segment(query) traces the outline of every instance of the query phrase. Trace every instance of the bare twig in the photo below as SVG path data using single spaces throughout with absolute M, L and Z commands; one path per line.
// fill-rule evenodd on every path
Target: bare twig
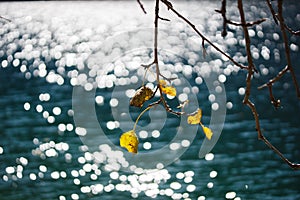
M 251 83 L 252 77 L 254 72 L 253 71 L 254 66 L 253 59 L 251 54 L 250 43 L 251 43 L 249 34 L 247 26 L 245 26 L 246 22 L 245 16 L 244 13 L 242 0 L 238 0 L 238 7 L 240 14 L 241 20 L 241 24 L 243 24 L 242 28 L 243 28 L 244 35 L 246 44 L 246 49 L 248 65 L 248 73 L 246 79 L 246 88 L 245 95 L 243 101 L 244 105 L 245 104 L 251 109 L 255 119 L 256 123 L 256 129 L 258 132 L 260 137 L 261 133 L 261 132 L 259 120 L 255 105 L 253 104 L 249 98 L 250 97 L 251 89 Z
M 272 93 L 272 85 L 277 81 L 286 73 L 290 70 L 292 78 L 296 91 L 297 97 L 300 98 L 300 94 L 299 87 L 291 62 L 289 46 L 288 37 L 287 39 L 286 29 L 290 32 L 294 32 L 296 35 L 297 33 L 293 31 L 285 24 L 282 12 L 282 0 L 278 0 L 278 14 L 275 14 L 275 12 L 269 0 L 267 0 L 270 9 L 273 16 L 276 20 L 275 21 L 277 24 L 279 20 L 279 22 L 284 44 L 285 50 L 285 55 L 287 62 L 287 66 L 278 73 L 274 78 L 270 80 L 266 83 L 259 87 L 258 88 L 258 89 L 262 89 L 268 86 L 272 105 L 273 104 L 276 107 L 280 105 L 280 101 L 275 99 Z
M 140 6 L 140 7 L 144 13 L 144 14 L 148 14 L 147 13 L 143 5 L 140 0 L 137 0 L 137 1 Z
M 157 77 L 157 82 L 159 82 L 159 76 L 160 72 L 158 62 L 158 27 L 159 11 L 159 0 L 156 0 L 155 7 L 155 11 L 154 28 L 154 60 L 153 62 L 155 65 Z
M 170 21 L 170 19 L 164 18 L 159 16 L 158 18 L 161 20 L 166 21 Z
M 246 80 L 246 89 L 245 93 L 244 100 L 243 99 L 244 104 L 248 104 L 249 100 L 249 98 L 251 90 L 251 80 L 253 75 L 253 71 L 254 65 L 251 53 L 250 44 L 251 43 L 249 34 L 247 26 L 243 25 L 242 27 L 243 29 L 246 45 L 246 49 L 248 65 L 248 72 Z M 240 14 L 241 20 L 241 24 L 246 24 L 246 22 L 243 7 L 242 0 L 238 0 L 238 7 Z
M 250 22 L 247 22 L 244 24 L 230 20 L 227 20 L 227 23 L 232 25 L 239 26 L 244 26 L 249 27 L 260 24 L 265 21 L 267 20 L 264 18 L 254 21 Z
M 205 40 L 202 39 L 202 53 L 204 58 L 205 58 L 207 54 L 205 46 Z
M 159 11 L 159 0 L 156 0 L 155 7 L 155 11 L 154 28 L 154 59 L 153 63 L 155 64 L 156 72 L 156 76 L 157 74 L 156 78 L 158 85 L 159 83 L 159 77 L 160 71 L 158 63 L 158 27 Z M 161 88 L 160 90 L 159 88 L 161 95 L 162 96 Z
M 204 40 L 209 44 L 217 51 L 223 55 L 227 58 L 233 63 L 237 66 L 241 68 L 242 69 L 248 69 L 248 67 L 244 66 L 237 62 L 230 56 L 227 54 L 222 50 L 214 44 L 208 39 L 197 29 L 195 25 L 182 15 L 176 10 L 173 7 L 171 3 L 167 0 L 161 0 L 167 7 L 170 10 L 174 13 L 180 18 L 184 21 L 200 36 L 202 40 Z
M 227 34 L 227 24 L 229 24 L 237 26 L 245 26 L 249 27 L 255 25 L 261 24 L 263 22 L 267 20 L 264 18 L 255 21 L 249 22 L 245 22 L 245 24 L 244 24 L 227 19 L 226 14 L 226 0 L 222 0 L 222 5 L 220 10 L 214 10 L 217 12 L 221 14 L 223 19 L 223 29 L 221 34 L 224 38 Z
M 271 83 L 270 85 L 268 85 L 269 90 L 269 94 L 271 102 L 275 108 L 276 109 L 278 109 L 280 107 L 281 103 L 279 99 L 276 100 L 273 94 L 272 87 Z
M 285 30 L 283 14 L 282 13 L 282 6 L 283 2 L 282 0 L 278 0 L 278 19 L 280 23 L 280 27 L 282 34 L 284 43 L 285 51 L 285 55 L 287 62 L 288 67 L 291 74 L 292 78 L 296 91 L 297 97 L 300 98 L 300 93 L 299 86 L 297 80 L 292 64 L 290 56 L 289 42 L 288 41 L 287 35 Z
M 280 71 L 274 78 L 270 80 L 266 83 L 258 87 L 259 90 L 269 86 L 269 85 L 273 85 L 276 81 L 280 81 L 279 80 L 289 69 L 288 65 Z
M 268 87 L 269 91 L 269 94 L 271 102 L 274 106 L 276 108 L 280 107 L 280 100 L 276 100 L 274 96 L 273 97 L 272 87 L 275 82 L 279 81 L 282 76 L 289 70 L 288 66 L 287 66 L 281 70 L 274 78 L 270 80 L 266 83 L 258 87 L 259 90 L 264 89 L 262 88 Z
M 270 0 L 266 0 L 268 6 L 270 10 L 274 20 L 277 25 L 278 25 L 278 21 L 279 17 L 276 13 L 275 10 L 274 10 Z M 283 23 L 284 26 L 286 30 L 288 30 L 291 34 L 295 35 L 300 36 L 300 30 L 296 31 L 292 30 L 286 23 Z
M 221 14 L 223 19 L 223 29 L 221 34 L 224 38 L 227 34 L 227 24 L 229 24 L 237 26 L 248 26 L 248 27 L 259 24 L 267 20 L 264 18 L 255 21 L 249 22 L 248 22 L 244 24 L 230 20 L 226 17 L 226 0 L 222 0 L 222 3 L 221 10 L 214 10 L 217 12 Z
M 258 138 L 261 140 L 271 149 L 286 163 L 293 169 L 300 169 L 300 164 L 294 163 L 288 160 L 276 147 L 272 145 L 262 133 L 260 126 L 259 118 L 258 113 L 254 104 L 250 101 L 249 100 L 247 105 L 251 108 L 255 121 L 256 125 L 256 130 L 258 133 Z
M 292 34 L 298 36 L 300 36 L 300 30 L 296 31 L 292 30 L 289 26 L 286 25 L 286 23 L 284 23 L 284 26 L 286 30 L 287 30 Z
M 162 74 L 159 75 L 170 83 L 174 80 L 178 78 L 169 78 L 165 76 Z
M 271 0 L 266 0 L 268 6 L 270 10 L 275 23 L 278 25 L 278 20 L 277 19 L 275 9 L 274 11 L 273 7 L 271 3 Z
M 243 28 L 245 38 L 246 42 L 246 48 L 247 56 L 249 67 L 247 76 L 246 81 L 247 86 L 246 87 L 245 97 L 244 98 L 243 103 L 247 105 L 251 110 L 254 117 L 256 126 L 256 130 L 258 134 L 258 138 L 261 140 L 270 148 L 284 161 L 292 168 L 295 169 L 300 169 L 300 164 L 297 164 L 293 163 L 286 158 L 279 150 L 266 139 L 261 130 L 258 112 L 257 111 L 255 106 L 251 101 L 249 98 L 250 94 L 251 85 L 251 81 L 253 73 L 253 70 L 250 69 L 254 66 L 250 50 L 250 38 L 248 32 L 248 30 L 246 26 L 242 26 Z M 241 21 L 242 24 L 247 24 L 244 22 L 246 22 L 244 13 L 242 0 L 238 0 L 238 8 L 240 13 Z M 271 92 L 270 95 L 272 94 Z
M 162 88 L 161 90 L 159 78 L 161 75 L 158 62 L 158 20 L 160 19 L 159 14 L 159 4 L 160 0 L 156 0 L 155 6 L 155 10 L 154 29 L 154 62 L 156 70 L 156 79 L 158 86 L 158 87 L 160 94 L 160 99 L 156 102 L 153 103 L 156 104 L 162 102 L 167 112 L 169 112 L 178 116 L 182 115 L 182 113 L 180 112 L 173 111 L 167 103 L 163 95 Z
M 8 22 L 13 22 L 11 20 L 2 16 L 0 16 L 0 19 L 6 20 Z
M 224 37 L 227 35 L 227 21 L 228 21 L 226 17 L 226 0 L 222 0 L 222 3 L 221 10 L 214 10 L 217 12 L 221 14 L 223 19 L 223 29 L 221 34 L 223 38 Z
M 141 67 L 144 67 L 146 69 L 150 68 L 153 64 L 155 64 L 153 60 L 150 64 L 141 64 Z

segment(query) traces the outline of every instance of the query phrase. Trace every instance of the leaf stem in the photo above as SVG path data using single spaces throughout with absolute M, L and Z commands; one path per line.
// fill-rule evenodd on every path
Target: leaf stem
M 134 125 L 133 130 L 135 133 L 136 126 L 141 116 L 148 110 L 153 106 L 149 106 L 141 112 L 137 118 Z

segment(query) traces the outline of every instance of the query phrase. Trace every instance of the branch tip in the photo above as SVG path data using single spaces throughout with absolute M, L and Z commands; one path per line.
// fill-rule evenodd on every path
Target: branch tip
M 137 0 L 137 1 L 140 6 L 140 7 L 144 13 L 144 14 L 148 14 L 147 13 L 143 5 L 140 0 Z

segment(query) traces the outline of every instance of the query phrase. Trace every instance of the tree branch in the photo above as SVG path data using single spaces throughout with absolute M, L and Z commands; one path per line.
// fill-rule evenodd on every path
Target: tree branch
M 278 25 L 278 21 L 279 17 L 276 13 L 275 10 L 274 10 L 270 0 L 266 0 L 268 6 L 270 10 L 274 20 L 277 25 Z M 284 26 L 286 30 L 287 30 L 292 34 L 298 36 L 300 36 L 300 30 L 296 31 L 292 30 L 286 23 L 283 23 Z
M 229 24 L 237 26 L 246 26 L 248 27 L 256 25 L 261 23 L 267 20 L 264 18 L 255 21 L 249 22 L 248 22 L 244 24 L 227 19 L 226 14 L 226 0 L 222 0 L 222 5 L 220 10 L 214 10 L 217 12 L 221 14 L 223 19 L 223 29 L 221 34 L 224 38 L 227 34 L 227 24 Z
M 167 0 L 161 0 L 167 7 L 170 10 L 174 13 L 180 18 L 188 24 L 201 38 L 201 39 L 205 41 L 209 44 L 216 50 L 227 58 L 233 63 L 237 66 L 241 68 L 242 69 L 248 69 L 248 67 L 242 65 L 234 60 L 232 57 L 225 53 L 225 52 L 215 45 L 200 32 L 193 23 L 192 23 L 186 18 L 173 8 L 172 4 Z
M 278 0 L 278 19 L 280 23 L 280 27 L 282 34 L 284 43 L 285 51 L 285 55 L 287 62 L 288 68 L 291 74 L 292 78 L 296 91 L 297 97 L 300 98 L 300 92 L 299 87 L 296 76 L 294 70 L 292 66 L 291 58 L 290 57 L 290 53 L 289 44 L 287 36 L 285 29 L 284 22 L 284 20 L 282 12 L 282 6 L 283 2 L 282 0 Z
M 284 23 L 284 20 L 282 12 L 282 0 L 278 0 L 278 16 L 275 12 L 269 0 L 267 0 L 267 4 L 268 4 L 274 19 L 277 24 L 278 24 L 278 20 L 279 21 L 281 32 L 282 33 L 285 50 L 285 55 L 287 62 L 287 66 L 280 71 L 274 78 L 270 80 L 266 83 L 261 86 L 258 87 L 258 89 L 262 89 L 268 86 L 271 100 L 271 102 L 275 107 L 280 106 L 280 100 L 275 100 L 275 99 L 272 93 L 272 85 L 280 79 L 283 75 L 289 71 L 291 72 L 292 78 L 296 91 L 297 97 L 300 98 L 300 93 L 298 84 L 291 62 L 290 55 L 289 44 L 287 36 L 285 29 L 286 29 L 290 32 L 294 32 L 296 34 L 298 33 L 293 31 Z
M 254 65 L 251 53 L 250 44 L 251 43 L 249 34 L 247 26 L 245 26 L 246 22 L 243 7 L 242 0 L 238 0 L 238 7 L 240 14 L 241 20 L 241 24 L 245 24 L 242 26 L 243 30 L 245 39 L 246 47 L 247 58 L 248 64 L 248 72 L 246 80 L 246 89 L 244 98 L 243 103 L 246 104 L 249 100 L 249 98 L 251 90 L 251 81 L 253 74 Z
M 276 81 L 280 81 L 279 80 L 289 69 L 288 65 L 280 71 L 274 78 L 270 80 L 266 83 L 258 87 L 259 90 L 269 86 L 269 85 L 273 85 Z
M 276 108 L 280 107 L 280 100 L 276 100 L 274 96 L 273 97 L 272 87 L 275 82 L 279 81 L 282 76 L 289 70 L 288 66 L 287 66 L 279 72 L 274 78 L 270 80 L 266 83 L 258 87 L 258 90 L 260 90 L 266 87 L 270 88 L 269 89 L 269 94 L 271 102 L 274 106 Z
M 246 82 L 247 83 L 245 95 L 243 102 L 245 104 L 250 108 L 254 117 L 256 126 L 256 130 L 258 134 L 258 138 L 261 140 L 271 149 L 284 161 L 292 168 L 295 169 L 300 169 L 300 164 L 295 164 L 290 161 L 274 146 L 266 139 L 261 130 L 258 112 L 257 111 L 255 106 L 251 101 L 249 98 L 250 95 L 251 81 L 253 73 L 253 70 L 251 70 L 251 67 L 254 67 L 252 58 L 250 50 L 250 38 L 248 32 L 248 30 L 246 26 L 242 26 L 243 28 L 245 38 L 246 42 L 246 49 L 248 62 L 249 66 Z M 246 24 L 245 16 L 244 13 L 242 0 L 238 0 L 238 8 L 240 13 L 241 21 L 242 24 Z M 272 89 L 269 94 L 272 95 Z
M 158 87 L 160 94 L 160 98 L 155 104 L 162 102 L 167 112 L 169 112 L 178 116 L 182 115 L 182 113 L 180 112 L 173 111 L 167 103 L 163 95 L 162 88 L 161 90 L 159 78 L 161 74 L 160 71 L 158 61 L 158 20 L 162 18 L 159 17 L 159 4 L 160 0 L 156 0 L 155 5 L 155 10 L 154 29 L 154 59 L 153 64 L 155 64 L 156 74 L 156 79 L 158 86 Z
M 230 24 L 242 27 L 245 39 L 245 46 L 247 57 L 248 66 L 246 67 L 238 63 L 230 56 L 214 44 L 199 31 L 194 24 L 178 12 L 168 0 L 155 0 L 154 38 L 154 60 L 149 65 L 141 65 L 147 69 L 154 65 L 156 70 L 156 75 L 157 87 L 153 95 L 159 90 L 160 94 L 159 100 L 148 105 L 149 109 L 153 106 L 162 103 L 166 111 L 179 116 L 185 113 L 183 111 L 179 112 L 173 111 L 167 103 L 163 95 L 162 89 L 160 81 L 160 76 L 169 81 L 172 81 L 163 76 L 160 72 L 158 61 L 158 20 L 167 20 L 160 17 L 159 14 L 159 3 L 160 1 L 167 6 L 167 9 L 171 11 L 186 23 L 202 38 L 203 57 L 206 53 L 205 48 L 205 42 L 212 46 L 215 50 L 227 58 L 234 64 L 242 69 L 246 69 L 248 73 L 246 77 L 246 89 L 243 101 L 243 103 L 249 107 L 254 117 L 256 130 L 258 134 L 258 139 L 262 140 L 267 146 L 271 149 L 285 162 L 293 169 L 300 169 L 300 164 L 294 163 L 289 160 L 274 146 L 270 142 L 263 134 L 260 125 L 259 115 L 255 105 L 250 99 L 252 79 L 254 72 L 257 72 L 253 60 L 250 47 L 251 43 L 248 31 L 248 27 L 264 22 L 266 19 L 261 19 L 251 22 L 246 22 L 242 0 L 237 0 L 241 21 L 237 22 L 231 21 L 226 18 L 226 0 L 222 0 L 222 5 L 221 10 L 216 10 L 216 12 L 221 13 L 223 18 L 223 26 L 222 37 L 226 36 L 227 32 L 227 24 Z M 272 14 L 274 20 L 276 24 L 280 23 L 280 29 L 282 33 L 287 63 L 286 67 L 281 70 L 273 79 L 271 79 L 266 83 L 258 87 L 259 90 L 268 87 L 270 99 L 275 108 L 280 107 L 280 100 L 276 100 L 273 94 L 273 84 L 281 79 L 284 74 L 290 71 L 297 95 L 300 99 L 300 93 L 294 70 L 291 63 L 289 45 L 286 30 L 295 35 L 300 35 L 300 31 L 294 31 L 285 24 L 282 13 L 282 6 L 283 0 L 278 0 L 278 15 L 274 10 L 271 3 L 271 0 L 266 0 L 268 6 Z M 141 6 L 142 9 L 144 10 L 140 0 L 137 0 Z

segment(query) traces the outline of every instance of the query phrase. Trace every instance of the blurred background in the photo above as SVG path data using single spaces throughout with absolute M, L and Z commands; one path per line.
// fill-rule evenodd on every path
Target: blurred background
M 74 123 L 74 111 L 72 105 L 74 86 L 87 91 L 95 90 L 93 101 L 98 121 L 101 128 L 113 144 L 117 146 L 121 133 L 127 131 L 121 129 L 120 123 L 128 123 L 115 120 L 111 109 L 119 107 L 121 102 L 127 102 L 144 77 L 139 65 L 151 62 L 152 49 L 131 49 L 145 43 L 144 38 L 151 44 L 152 31 L 148 37 L 129 33 L 133 30 L 152 28 L 154 15 L 154 2 L 150 1 L 143 2 L 147 12 L 146 16 L 135 1 L 74 1 L 24 2 L 0 2 L 0 15 L 10 20 L 0 19 L 0 195 L 0 199 L 11 200 L 20 199 L 153 199 L 286 199 L 300 199 L 299 172 L 291 169 L 262 142 L 258 140 L 254 122 L 249 108 L 243 105 L 242 101 L 245 90 L 245 72 L 234 66 L 213 49 L 207 45 L 207 58 L 202 56 L 201 40 L 189 27 L 161 5 L 161 17 L 166 17 L 172 21 L 161 21 L 159 36 L 160 59 L 163 71 L 167 74 L 180 74 L 192 85 L 188 89 L 178 84 L 178 100 L 171 105 L 183 102 L 188 94 L 195 95 L 203 112 L 203 123 L 208 125 L 210 121 L 210 114 L 222 108 L 226 109 L 225 123 L 221 136 L 213 150 L 203 158 L 197 157 L 204 138 L 202 130 L 198 130 L 194 140 L 170 144 L 180 124 L 177 117 L 164 114 L 168 118 L 164 126 L 158 129 L 159 124 L 147 114 L 141 118 L 139 125 L 150 128 L 136 132 L 140 138 L 139 152 L 143 153 L 157 150 L 164 146 L 169 146 L 170 150 L 176 152 L 181 146 L 187 149 L 180 158 L 163 168 L 158 166 L 156 170 L 146 170 L 133 168 L 125 159 L 126 149 L 113 150 L 110 145 L 100 144 L 98 150 L 91 151 L 80 137 L 85 135 L 85 131 Z M 266 137 L 290 159 L 295 162 L 300 161 L 300 130 L 298 114 L 300 107 L 290 75 L 286 74 L 274 87 L 274 95 L 282 101 L 282 107 L 276 111 L 269 101 L 267 89 L 258 92 L 255 88 L 273 77 L 286 65 L 280 31 L 272 19 L 264 1 L 254 2 L 244 1 L 247 20 L 255 20 L 263 17 L 268 18 L 263 24 L 249 28 L 252 44 L 251 48 L 255 63 L 259 71 L 253 78 L 252 99 L 260 113 L 261 125 Z M 213 10 L 220 8 L 221 3 L 216 1 L 176 1 L 173 5 L 190 20 L 209 38 L 241 63 L 246 64 L 243 36 L 240 28 L 230 26 L 226 37 L 222 39 L 222 17 Z M 300 29 L 300 3 L 295 1 L 284 1 L 284 15 L 289 26 L 296 30 Z M 299 63 L 299 37 L 291 36 L 290 41 L 291 54 L 298 80 L 300 76 Z M 215 85 L 215 93 L 226 92 L 226 100 L 225 104 L 219 104 L 215 95 L 210 93 L 204 80 L 212 74 L 217 74 Z M 238 12 L 235 2 L 228 2 L 228 18 L 238 21 Z M 129 108 L 131 120 L 128 124 L 129 129 L 141 110 L 136 108 Z M 112 94 L 116 88 L 124 85 L 129 86 L 126 95 Z M 103 55 L 110 55 L 111 60 L 105 67 L 101 65 Z M 97 67 L 89 65 L 91 57 L 96 63 Z M 155 83 L 150 74 L 146 82 Z M 122 170 L 122 168 L 130 168 L 131 172 Z M 224 84 L 225 88 L 219 88 L 220 84 Z M 152 129 L 148 126 L 152 121 Z

